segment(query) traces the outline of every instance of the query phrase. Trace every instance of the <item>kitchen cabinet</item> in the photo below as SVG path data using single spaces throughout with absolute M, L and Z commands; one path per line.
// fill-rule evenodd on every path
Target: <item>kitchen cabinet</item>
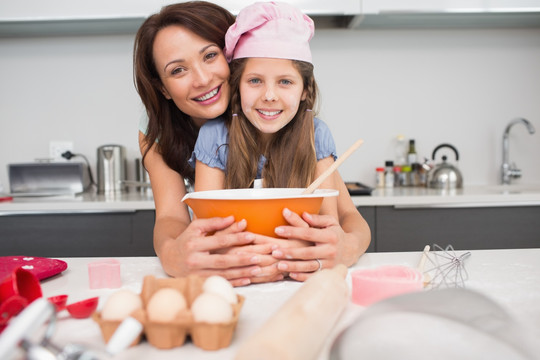
M 501 12 L 528 12 L 539 11 L 540 5 L 540 0 L 442 0 L 362 0 L 362 9 L 364 14 L 393 13 L 399 12 L 404 13 L 459 13 L 457 12 L 468 13 Z
M 405 27 L 418 28 L 471 28 L 494 27 L 540 27 L 540 0 L 409 0 L 405 1 L 399 0 L 362 0 L 362 14 L 354 18 L 348 26 L 352 28 L 401 28 Z
M 376 252 L 415 251 L 419 251 L 426 245 L 437 244 L 443 248 L 450 244 L 456 249 L 490 249 L 519 248 L 540 248 L 540 206 L 473 207 L 418 207 L 372 206 L 374 224 L 369 223 L 372 230 L 372 244 Z M 368 214 L 370 207 L 359 207 L 359 212 Z
M 376 225 L 375 220 L 375 207 L 365 206 L 361 207 L 357 207 L 358 210 L 363 217 L 366 221 L 371 231 L 371 237 L 372 239 L 370 244 L 367 250 L 367 252 L 375 252 Z
M 15 212 L 0 216 L 0 228 L 2 232 L 0 239 L 0 254 L 4 256 L 9 255 L 23 255 L 47 257 L 144 256 L 154 256 L 153 243 L 153 229 L 155 217 L 154 210 L 87 211 L 86 211 L 57 212 L 53 211 L 43 212 Z
M 0 1 L 0 36 L 72 35 L 95 34 L 134 34 L 145 19 L 152 14 L 157 12 L 164 6 L 175 2 L 168 0 L 98 0 L 88 1 L 66 0 L 20 0 L 16 1 Z M 337 17 L 349 17 L 360 14 L 361 8 L 361 0 L 335 0 L 331 2 L 320 0 L 291 0 L 290 3 L 302 9 L 305 13 L 314 17 L 330 18 Z M 212 2 L 225 8 L 235 15 L 248 4 L 242 0 L 218 0 Z

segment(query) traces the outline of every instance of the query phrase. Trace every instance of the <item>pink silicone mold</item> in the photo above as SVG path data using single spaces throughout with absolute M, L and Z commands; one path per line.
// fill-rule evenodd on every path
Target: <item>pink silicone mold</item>
M 118 288 L 122 285 L 121 281 L 120 268 L 120 264 L 118 260 L 112 259 L 103 260 L 89 263 L 88 265 L 89 281 L 89 285 L 90 289 L 111 288 Z
M 397 265 L 386 265 L 375 268 L 369 268 L 356 270 L 351 273 L 352 281 L 352 299 L 354 303 L 364 306 L 367 306 L 378 301 L 394 296 L 423 289 L 423 276 L 421 272 L 416 269 L 407 266 Z

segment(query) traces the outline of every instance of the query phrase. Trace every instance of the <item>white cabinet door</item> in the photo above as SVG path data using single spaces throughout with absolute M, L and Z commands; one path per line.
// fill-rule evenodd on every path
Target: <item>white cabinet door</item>
M 42 21 L 75 20 L 79 19 L 86 20 L 100 20 L 124 18 L 145 18 L 158 11 L 162 6 L 183 1 L 179 0 L 0 0 L 0 21 Z M 352 15 L 360 13 L 361 0 L 289 0 L 288 2 L 300 8 L 309 15 Z M 254 1 L 236 0 L 218 0 L 213 2 L 236 14 L 244 7 Z
M 372 14 L 397 13 L 462 13 L 503 12 L 515 13 L 516 12 L 536 12 L 540 11 L 540 0 L 362 0 L 362 13 L 367 15 Z

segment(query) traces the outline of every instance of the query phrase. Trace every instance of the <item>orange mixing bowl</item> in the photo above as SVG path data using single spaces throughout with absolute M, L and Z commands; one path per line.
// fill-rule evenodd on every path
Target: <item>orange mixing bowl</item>
M 247 231 L 269 236 L 276 237 L 274 230 L 277 226 L 288 225 L 282 215 L 282 211 L 285 207 L 298 214 L 306 212 L 316 215 L 319 211 L 324 197 L 338 196 L 338 190 L 317 189 L 313 194 L 302 194 L 305 188 L 263 188 L 261 189 L 236 189 L 204 191 L 189 193 L 182 199 L 193 211 L 198 218 L 225 217 L 233 215 L 236 221 L 247 220 Z

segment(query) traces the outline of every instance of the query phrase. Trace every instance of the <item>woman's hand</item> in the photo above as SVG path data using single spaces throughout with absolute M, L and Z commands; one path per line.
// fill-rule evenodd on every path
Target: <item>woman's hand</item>
M 246 226 L 245 220 L 235 224 L 233 216 L 225 218 L 195 219 L 183 229 L 177 237 L 162 243 L 160 254 L 160 259 L 165 270 L 171 276 L 185 276 L 189 274 L 197 274 L 202 276 L 219 275 L 225 277 L 235 286 L 241 286 L 251 283 L 251 279 L 261 274 L 262 253 L 271 254 L 271 244 L 258 246 L 259 253 L 248 251 L 242 251 L 234 253 L 220 253 L 219 249 L 245 246 L 254 242 L 255 235 L 243 231 Z M 165 225 L 158 228 L 165 228 Z M 159 221 L 167 221 L 163 219 Z
M 283 215 L 291 226 L 281 226 L 276 228 L 276 234 L 284 238 L 311 242 L 314 246 L 288 248 L 280 246 L 273 250 L 272 255 L 279 260 L 278 265 L 278 270 L 289 272 L 289 276 L 294 279 L 300 281 L 304 281 L 311 276 L 315 272 L 323 268 L 331 268 L 340 263 L 344 263 L 343 255 L 345 248 L 345 233 L 338 222 L 333 216 L 325 215 L 315 215 L 303 213 L 301 217 L 287 209 L 283 209 Z

